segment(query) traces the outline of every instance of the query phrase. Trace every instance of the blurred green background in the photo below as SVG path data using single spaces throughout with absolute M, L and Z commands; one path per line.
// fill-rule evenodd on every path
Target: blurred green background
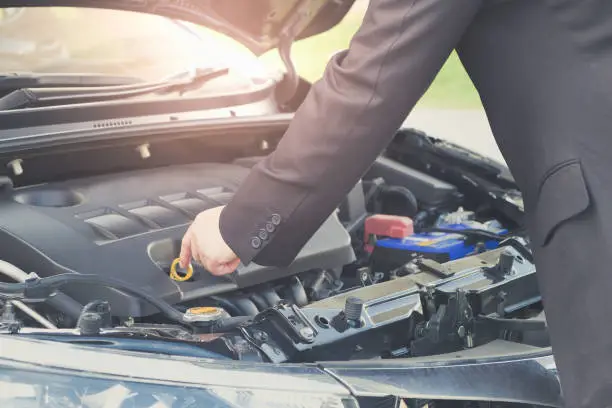
M 365 13 L 366 1 L 358 1 L 342 22 L 331 30 L 317 36 L 303 40 L 294 45 L 292 54 L 298 71 L 302 76 L 312 82 L 320 78 L 331 55 L 340 50 L 347 48 L 352 37 L 359 27 Z M 478 95 L 455 53 L 453 53 L 439 74 L 429 90 L 419 103 L 419 107 L 447 109 L 474 109 L 482 106 Z M 271 53 L 261 57 L 268 63 L 279 64 L 277 53 Z

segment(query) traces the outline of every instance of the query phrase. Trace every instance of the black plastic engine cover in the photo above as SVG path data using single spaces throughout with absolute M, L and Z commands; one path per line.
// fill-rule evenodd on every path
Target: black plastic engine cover
M 233 277 L 216 277 L 197 267 L 191 281 L 178 283 L 168 277 L 170 262 L 179 255 L 181 240 L 191 220 L 202 210 L 227 203 L 250 170 L 238 165 L 226 164 L 194 164 L 107 175 L 6 191 L 0 197 L 0 257 L 42 277 L 66 272 L 105 275 L 124 281 L 174 304 L 261 283 L 314 268 L 336 268 L 355 260 L 349 236 L 335 215 L 331 216 L 305 246 L 291 266 L 282 270 L 253 264 L 241 266 Z M 120 292 L 100 287 L 84 286 L 68 287 L 63 291 L 83 304 L 94 299 L 108 299 L 115 315 L 137 317 L 156 313 L 154 308 Z
M 405 186 L 419 198 L 420 204 L 426 207 L 433 207 L 448 206 L 457 203 L 460 196 L 458 192 L 457 187 L 417 170 L 402 164 L 397 161 L 384 156 L 379 156 L 367 172 L 364 178 L 369 180 L 382 177 L 388 185 L 394 185 Z

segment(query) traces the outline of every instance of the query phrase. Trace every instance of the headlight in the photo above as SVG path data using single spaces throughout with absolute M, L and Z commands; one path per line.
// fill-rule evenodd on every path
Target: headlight
M 314 366 L 260 364 L 131 352 L 28 339 L 17 336 L 0 336 L 0 408 L 197 408 L 262 407 L 329 408 L 358 407 L 348 390 L 335 379 Z
M 320 394 L 315 390 L 311 393 L 223 387 L 214 386 L 197 388 L 178 385 L 122 381 L 86 376 L 0 368 L 0 407 L 5 408 L 163 408 L 222 408 L 231 407 L 250 408 L 254 407 L 331 408 L 358 407 L 353 399 L 345 396 Z

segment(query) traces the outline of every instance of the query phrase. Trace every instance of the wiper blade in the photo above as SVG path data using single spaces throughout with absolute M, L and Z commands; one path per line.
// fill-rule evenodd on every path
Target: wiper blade
M 128 85 L 143 82 L 143 81 L 135 77 L 97 74 L 82 74 L 80 73 L 58 74 L 16 73 L 5 73 L 0 75 L 0 93 L 5 93 L 24 88 L 46 88 L 69 87 L 98 87 Z
M 177 92 L 181 93 L 201 87 L 205 83 L 215 78 L 226 75 L 230 69 L 226 67 L 221 68 L 200 68 L 190 71 L 184 71 L 165 79 L 155 82 L 143 82 L 125 85 L 93 87 L 35 88 L 24 88 L 16 90 L 0 98 L 0 110 L 9 110 L 38 107 L 77 104 L 125 99 L 155 93 L 168 93 Z

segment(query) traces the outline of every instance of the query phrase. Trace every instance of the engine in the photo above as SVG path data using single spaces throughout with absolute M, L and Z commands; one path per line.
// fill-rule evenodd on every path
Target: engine
M 214 277 L 196 265 L 193 276 L 182 283 L 169 277 L 171 263 L 179 255 L 181 239 L 192 219 L 203 210 L 227 203 L 249 170 L 239 164 L 196 164 L 95 177 L 6 191 L 0 202 L 0 244 L 3 259 L 29 271 L 34 271 L 42 277 L 65 273 L 93 274 L 111 277 L 144 290 L 171 304 L 182 303 L 243 289 L 312 269 L 335 269 L 355 260 L 349 235 L 335 214 L 329 218 L 307 244 L 290 267 L 283 270 L 256 265 L 242 266 L 229 277 Z M 67 287 L 65 293 L 83 305 L 94 299 L 105 299 L 112 304 L 114 314 L 119 317 L 144 317 L 157 311 L 148 303 L 116 291 L 96 286 Z
M 288 268 L 279 269 L 257 265 L 241 266 L 227 277 L 215 277 L 196 264 L 192 275 L 178 278 L 171 270 L 187 227 L 200 211 L 228 203 L 259 157 L 243 158 L 230 163 L 200 163 L 117 173 L 3 190 L 0 196 L 0 258 L 28 272 L 33 271 L 41 278 L 69 279 L 56 296 L 34 306 L 40 316 L 25 308 L 19 316 L 26 326 L 39 324 L 55 330 L 78 328 L 80 336 L 131 335 L 184 341 L 231 358 L 282 362 L 431 355 L 469 348 L 500 338 L 535 345 L 548 344 L 530 247 L 503 198 L 513 189 L 488 190 L 483 194 L 442 177 L 435 177 L 395 159 L 381 156 L 338 208 L 320 227 Z M 15 327 L 14 310 L 7 301 L 0 319 L 0 328 Z M 19 278 L 0 267 L 0 282 Z M 74 277 L 100 277 L 95 285 Z M 50 333 L 33 330 L 31 335 L 46 336 Z

